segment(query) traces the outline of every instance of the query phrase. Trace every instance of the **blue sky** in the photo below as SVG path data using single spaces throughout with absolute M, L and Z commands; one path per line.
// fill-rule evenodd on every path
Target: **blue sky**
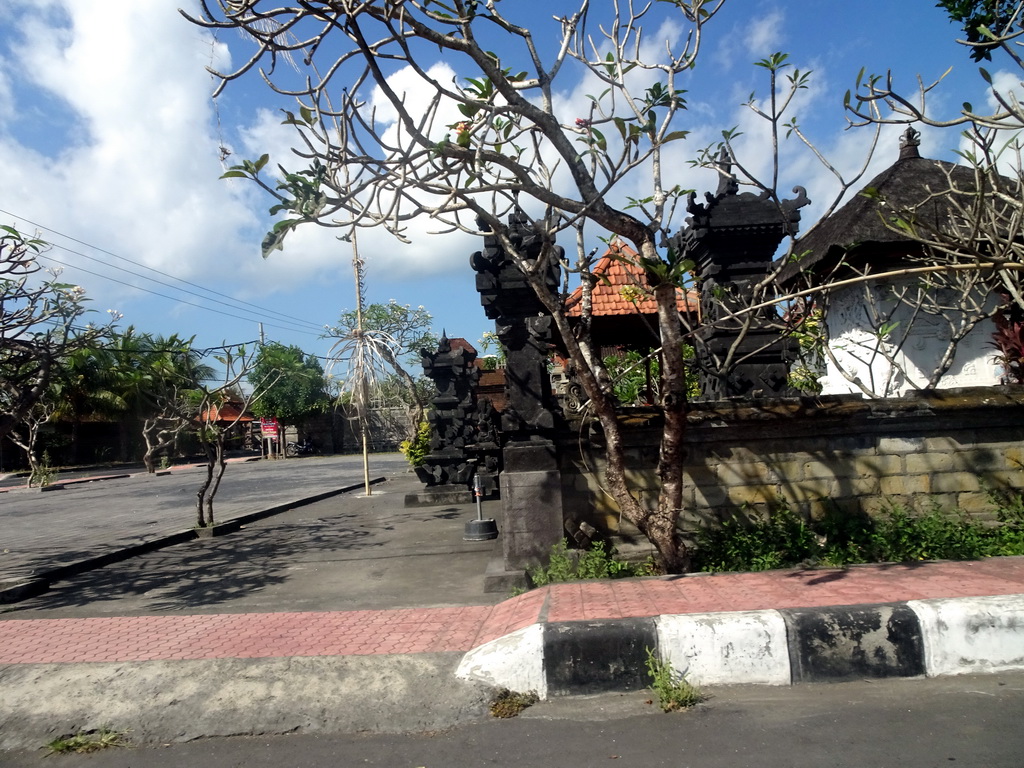
M 234 151 L 227 164 L 269 150 L 274 161 L 287 157 L 288 134 L 279 128 L 279 108 L 292 106 L 274 98 L 255 78 L 233 84 L 214 105 L 207 65 L 224 66 L 244 55 L 245 41 L 231 33 L 216 39 L 180 18 L 175 7 L 194 8 L 193 0 L 7 0 L 0 44 L 0 221 L 54 243 L 46 257 L 64 263 L 64 280 L 83 285 L 99 313 L 112 308 L 124 314 L 121 323 L 159 334 L 195 335 L 198 347 L 254 340 L 261 320 L 267 337 L 325 356 L 330 343 L 318 338 L 320 328 L 354 305 L 349 247 L 324 230 L 302 233 L 265 261 L 258 254 L 270 201 L 245 181 L 218 179 L 224 168 L 217 148 L 224 144 Z M 740 125 L 746 133 L 739 147 L 755 164 L 768 150 L 742 103 L 752 91 L 765 92 L 765 73 L 751 63 L 778 50 L 788 52 L 795 66 L 813 71 L 813 85 L 801 100 L 801 123 L 833 163 L 850 170 L 863 161 L 867 135 L 846 130 L 841 98 L 863 66 L 874 73 L 892 69 L 906 92 L 914 89 L 918 72 L 929 82 L 953 66 L 935 104 L 952 115 L 963 101 L 985 102 L 976 67 L 954 40 L 958 31 L 929 0 L 732 0 L 706 30 L 702 58 L 686 86 L 690 108 L 679 127 L 691 131 L 680 159 L 718 138 L 722 129 Z M 361 253 L 367 261 L 368 300 L 425 306 L 435 317 L 435 331 L 476 341 L 492 326 L 480 308 L 468 259 L 479 243 L 468 235 L 431 236 L 423 231 L 411 246 L 398 245 L 381 232 L 360 234 Z M 814 203 L 803 218 L 812 223 L 836 187 L 806 153 L 786 147 L 783 186 L 806 185 Z M 567 12 L 576 2 L 516 0 L 514 9 L 542 39 L 553 6 Z M 954 132 L 926 131 L 922 152 L 949 160 L 958 140 Z M 679 163 L 679 183 L 700 193 L 715 186 L 708 174 Z M 888 134 L 865 180 L 896 159 L 895 132 Z M 581 103 L 584 95 L 570 78 L 560 86 L 566 104 Z M 648 40 L 666 29 L 651 23 Z M 611 4 L 596 0 L 592 14 Z

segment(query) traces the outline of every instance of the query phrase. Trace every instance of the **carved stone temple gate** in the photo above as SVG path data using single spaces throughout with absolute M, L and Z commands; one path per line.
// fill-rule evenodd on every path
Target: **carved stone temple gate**
M 497 335 L 506 352 L 506 379 L 507 405 L 502 413 L 501 426 L 505 441 L 502 452 L 503 468 L 500 477 L 501 513 L 499 521 L 505 568 L 511 570 L 546 561 L 551 547 L 563 537 L 563 511 L 561 481 L 554 437 L 561 420 L 561 412 L 552 390 L 547 362 L 553 334 L 553 322 L 524 276 L 516 267 L 495 235 L 485 236 L 483 250 L 472 255 L 471 266 L 477 272 L 476 285 L 487 317 L 495 321 Z M 536 257 L 541 245 L 524 214 L 513 214 L 509 220 L 509 237 L 520 253 Z M 553 264 L 545 278 L 553 293 L 557 291 L 557 266 Z
M 426 466 L 417 471 L 435 497 L 448 491 L 467 501 L 466 488 L 475 471 L 492 478 L 499 449 L 502 467 L 497 479 L 502 503 L 498 523 L 505 571 L 510 573 L 547 560 L 551 547 L 563 538 L 565 528 L 561 468 L 557 447 L 566 425 L 551 383 L 547 360 L 553 345 L 554 322 L 495 234 L 486 236 L 483 249 L 470 257 L 482 305 L 506 353 L 506 405 L 500 416 L 500 430 L 477 402 L 472 390 L 479 375 L 467 350 L 454 350 L 444 338 L 436 353 L 423 352 L 424 369 L 438 384 L 439 391 L 431 421 L 434 435 Z M 765 195 L 738 192 L 738 185 L 723 161 L 722 184 L 699 205 L 690 197 L 688 226 L 670 239 L 672 247 L 686 252 L 695 261 L 704 319 L 709 320 L 695 345 L 704 365 L 701 382 L 704 400 L 790 395 L 786 379 L 792 350 L 773 327 L 770 308 L 743 327 L 743 338 L 736 344 L 741 323 L 728 318 L 730 311 L 748 304 L 753 287 L 769 273 L 775 251 L 784 236 L 797 231 L 800 207 L 809 202 L 801 188 L 796 199 L 778 202 Z M 544 244 L 523 213 L 509 217 L 508 236 L 517 252 L 536 259 Z M 732 345 L 739 349 L 740 363 L 717 371 L 713 361 Z M 553 260 L 544 278 L 553 296 L 558 294 L 558 261 Z M 476 444 L 488 446 L 489 453 L 480 451 Z
M 685 252 L 695 262 L 701 305 L 702 328 L 695 341 L 699 364 L 702 400 L 711 401 L 740 397 L 779 397 L 799 394 L 788 386 L 789 365 L 795 357 L 796 342 L 788 338 L 781 338 L 772 317 L 777 309 L 768 307 L 737 318 L 730 317 L 731 313 L 750 305 L 753 289 L 772 269 L 775 252 L 785 236 L 797 234 L 800 218 L 799 209 L 810 202 L 803 187 L 796 187 L 796 199 L 777 201 L 768 194 L 742 193 L 724 158 L 719 161 L 721 180 L 716 194 L 705 194 L 705 203 L 696 203 L 694 194 L 690 196 L 688 226 L 669 239 L 670 246 L 678 252 Z M 728 366 L 721 364 L 730 351 L 738 363 Z

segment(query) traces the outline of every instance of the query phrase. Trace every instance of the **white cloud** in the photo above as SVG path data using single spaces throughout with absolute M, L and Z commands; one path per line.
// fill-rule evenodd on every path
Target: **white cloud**
M 273 199 L 245 180 L 220 180 L 219 146 L 225 142 L 234 152 L 227 163 L 269 152 L 272 162 L 295 168 L 303 164 L 289 151 L 297 136 L 276 111 L 253 107 L 271 103 L 271 94 L 256 76 L 231 84 L 220 101 L 226 136 L 219 135 L 211 95 L 214 83 L 203 67 L 227 68 L 232 47 L 241 61 L 247 44 L 233 32 L 218 40 L 179 17 L 176 6 L 196 7 L 196 0 L 169 3 L 133 0 L 7 0 L 6 27 L 0 31 L 0 161 L 4 170 L 0 207 L 156 268 L 256 301 L 314 284 L 317 290 L 349 282 L 350 250 L 335 230 L 306 226 L 290 235 L 283 252 L 260 260 L 259 245 Z M 714 175 L 687 165 L 699 148 L 718 140 L 721 129 L 737 125 L 748 134 L 738 145 L 760 174 L 766 172 L 765 130 L 736 106 L 765 75 L 749 63 L 785 46 L 787 33 L 797 47 L 817 43 L 799 32 L 800 4 L 750 3 L 723 41 L 709 24 L 704 59 L 696 71 L 682 76 L 676 87 L 693 89 L 677 127 L 692 132 L 689 139 L 672 144 L 664 153 L 665 182 L 704 191 L 715 189 Z M 481 246 L 479 239 L 463 234 L 430 235 L 442 225 L 424 218 L 409 225 L 410 245 L 401 245 L 382 229 L 360 231 L 358 238 L 373 281 L 467 273 L 466 257 Z M 819 125 L 825 115 L 831 122 L 817 133 L 826 155 L 848 172 L 864 154 L 864 132 L 843 133 L 838 93 L 818 71 L 814 87 L 800 96 L 800 107 Z M 560 73 L 555 112 L 566 125 L 589 113 L 589 95 L 605 88 L 593 79 L 576 80 L 581 68 L 568 64 Z M 811 156 L 783 147 L 783 189 L 805 184 L 818 207 L 834 185 Z M 432 95 L 409 70 L 399 70 L 390 79 L 414 115 L 427 114 Z M 687 28 L 671 23 L 651 24 L 641 54 L 647 60 L 662 59 L 666 40 L 679 45 Z M 640 168 L 614 189 L 609 199 L 615 206 L 650 193 L 650 175 Z M 114 306 L 127 289 L 86 275 L 80 279 L 101 307 Z M 448 87 L 460 72 L 453 57 L 432 64 L 429 75 Z M 364 97 L 378 106 L 377 118 L 396 136 L 394 109 L 367 87 Z M 443 136 L 445 126 L 462 118 L 450 102 L 442 101 L 430 135 Z M 895 139 L 886 139 L 866 180 L 895 156 Z M 640 94 L 658 74 L 639 69 L 630 74 L 630 85 Z M 555 32 L 543 31 L 539 17 L 535 28 L 539 41 L 549 44 Z M 672 227 L 681 226 L 684 213 L 680 209 Z M 555 179 L 565 184 L 563 167 Z M 616 141 L 613 127 L 605 135 Z
M 746 31 L 745 42 L 746 50 L 755 57 L 764 57 L 779 50 L 780 45 L 784 38 L 784 15 L 780 10 L 776 9 L 754 20 Z
M 716 46 L 712 56 L 716 69 L 722 72 L 731 72 L 738 64 L 741 71 L 751 63 L 783 49 L 787 42 L 786 34 L 788 27 L 787 15 L 778 7 L 763 6 L 765 10 L 752 8 L 742 22 L 736 22 L 732 28 Z
M 0 156 L 7 170 L 5 209 L 149 266 L 189 279 L 226 274 L 247 255 L 238 243 L 238 234 L 255 223 L 243 199 L 219 179 L 218 141 L 211 128 L 213 83 L 202 67 L 223 56 L 209 37 L 182 20 L 173 4 L 157 7 L 128 0 L 66 0 L 13 17 L 19 36 L 9 52 L 22 76 L 22 94 L 31 94 L 33 101 L 18 105 L 26 110 L 44 110 L 62 125 L 48 126 L 39 134 L 66 135 L 59 145 L 26 146 L 26 136 L 12 131 L 0 137 Z M 82 279 L 93 295 L 116 294 L 124 290 L 88 277 Z
M 440 223 L 421 215 L 403 225 L 403 234 L 410 242 L 405 244 L 381 227 L 359 229 L 356 235 L 360 251 L 367 259 L 369 269 L 382 281 L 398 274 L 404 277 L 436 274 L 465 268 L 471 250 L 479 247 L 479 239 L 457 231 L 439 238 L 436 233 L 448 230 Z M 277 269 L 280 263 L 289 263 L 291 273 L 298 269 L 310 274 L 321 274 L 324 269 L 333 271 L 339 268 L 347 276 L 351 257 L 351 246 L 336 239 L 349 230 L 303 225 L 287 236 L 283 251 L 275 251 L 267 260 Z M 292 147 L 302 145 L 295 126 L 282 124 L 282 113 L 262 108 L 253 123 L 242 131 L 243 155 L 249 159 L 268 153 L 271 160 L 265 173 L 276 178 L 280 176 L 277 164 L 289 171 L 299 171 L 309 163 L 294 153 Z M 412 116 L 424 115 L 430 104 L 430 93 L 410 68 L 405 68 L 389 78 L 390 85 L 400 94 L 405 94 L 405 107 Z M 393 144 L 398 138 L 397 112 L 378 88 L 369 107 L 374 108 L 384 143 Z M 446 126 L 462 118 L 452 102 L 443 100 L 429 129 L 440 137 L 447 133 Z M 442 62 L 430 68 L 428 74 L 443 83 L 450 83 L 455 73 Z M 274 202 L 269 196 L 255 197 L 253 204 L 266 211 Z M 421 193 L 418 197 L 426 204 L 428 197 Z

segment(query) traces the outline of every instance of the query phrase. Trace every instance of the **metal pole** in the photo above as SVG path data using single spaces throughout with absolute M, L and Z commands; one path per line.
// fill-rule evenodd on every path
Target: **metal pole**
M 477 507 L 476 519 L 467 521 L 465 525 L 464 541 L 483 541 L 493 539 L 498 536 L 497 526 L 493 519 L 484 519 L 482 513 L 482 498 L 484 494 L 482 477 L 478 473 L 474 478 L 473 489 Z
M 479 474 L 474 476 L 474 492 L 477 510 L 477 521 L 483 521 L 482 512 L 482 499 L 483 493 L 482 480 Z

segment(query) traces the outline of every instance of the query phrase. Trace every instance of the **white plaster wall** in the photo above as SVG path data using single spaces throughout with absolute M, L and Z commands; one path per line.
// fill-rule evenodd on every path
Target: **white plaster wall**
M 925 385 L 942 357 L 950 339 L 951 330 L 946 320 L 928 313 L 913 315 L 910 307 L 898 303 L 893 297 L 893 289 L 909 288 L 911 284 L 907 282 L 890 286 L 851 286 L 833 293 L 826 321 L 830 348 L 836 361 L 827 358 L 822 382 L 822 394 L 868 393 L 880 397 L 898 396 Z M 1002 371 L 995 359 L 995 350 L 991 345 L 994 326 L 991 320 L 984 320 L 959 342 L 953 362 L 938 384 L 939 389 L 1000 384 Z M 880 338 L 879 322 L 894 323 L 887 336 Z M 870 290 L 874 302 L 868 300 L 865 290 Z M 998 299 L 991 297 L 988 302 L 993 303 Z

